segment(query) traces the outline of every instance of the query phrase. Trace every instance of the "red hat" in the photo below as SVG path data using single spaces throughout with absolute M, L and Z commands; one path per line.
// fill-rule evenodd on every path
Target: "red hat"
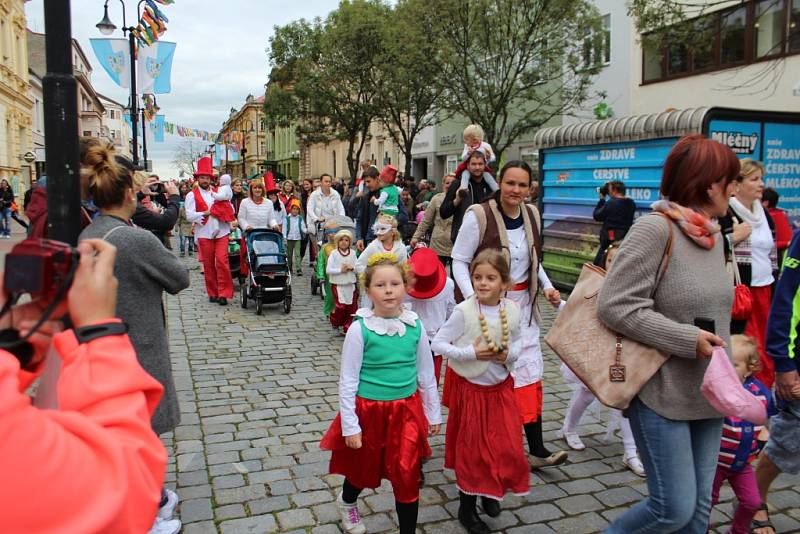
M 194 177 L 205 176 L 214 177 L 214 172 L 212 162 L 212 157 L 206 156 L 199 159 L 197 165 L 197 169 L 194 173 Z
M 384 167 L 379 176 L 379 180 L 387 184 L 394 184 L 398 171 L 398 169 L 390 164 Z
M 440 261 L 436 253 L 430 248 L 418 248 L 412 254 L 408 261 L 409 266 L 414 274 L 414 287 L 408 290 L 408 294 L 417 299 L 426 299 L 434 297 L 442 291 L 446 283 L 447 275 L 444 267 Z
M 266 171 L 263 175 L 265 186 L 265 194 L 268 194 L 276 192 L 280 192 L 280 190 L 277 186 L 273 175 L 270 171 Z

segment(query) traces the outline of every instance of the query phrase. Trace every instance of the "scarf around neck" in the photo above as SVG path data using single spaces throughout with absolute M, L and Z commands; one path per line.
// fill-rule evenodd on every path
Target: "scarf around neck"
M 699 246 L 709 250 L 713 248 L 716 242 L 716 234 L 720 232 L 720 227 L 713 221 L 702 214 L 694 210 L 670 201 L 666 199 L 662 199 L 652 204 L 651 208 L 655 211 L 666 215 L 678 225 L 682 232 Z
M 759 200 L 754 200 L 752 206 L 753 207 L 752 211 L 735 197 L 731 197 L 729 203 L 730 207 L 741 220 L 750 224 L 753 229 L 761 226 L 766 220 L 764 213 L 764 208 Z

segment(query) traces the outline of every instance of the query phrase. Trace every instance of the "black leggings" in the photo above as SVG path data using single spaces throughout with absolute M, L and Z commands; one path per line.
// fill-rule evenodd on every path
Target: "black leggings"
M 399 524 L 399 530 L 400 534 L 415 534 L 418 516 L 419 500 L 410 503 L 401 503 L 397 501 L 395 503 Z M 342 500 L 348 504 L 354 504 L 360 494 L 363 490 L 352 485 L 346 478 L 343 485 Z
M 541 416 L 537 422 L 529 423 L 523 425 L 529 448 L 530 454 L 540 458 L 546 458 L 551 454 L 544 445 L 543 440 Z

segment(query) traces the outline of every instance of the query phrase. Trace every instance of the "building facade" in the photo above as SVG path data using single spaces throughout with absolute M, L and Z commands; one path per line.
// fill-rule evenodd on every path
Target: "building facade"
M 22 194 L 29 185 L 33 167 L 22 158 L 32 148 L 31 130 L 33 121 L 33 102 L 30 97 L 30 90 L 24 4 L 23 0 L 0 0 L 0 179 L 7 179 L 14 189 L 16 195 Z
M 298 181 L 300 177 L 300 166 L 301 156 L 294 125 L 284 127 L 274 127 L 266 132 L 265 144 L 266 142 L 265 162 L 268 169 L 276 173 L 280 179 L 287 178 Z
M 34 168 L 34 176 L 37 180 L 41 175 L 45 173 L 45 163 L 46 157 L 45 148 L 44 125 L 44 105 L 42 77 L 32 69 L 29 69 L 29 97 L 33 103 L 32 114 L 32 125 L 31 129 L 32 137 L 32 150 L 35 155 Z
M 131 147 L 130 128 L 125 120 L 125 106 L 118 102 L 99 93 L 98 96 L 105 109 L 105 113 L 102 117 L 102 131 L 104 135 L 114 147 L 116 153 L 123 155 L 129 158 L 132 156 Z
M 264 172 L 267 151 L 266 144 L 268 133 L 265 129 L 263 106 L 264 96 L 256 97 L 249 95 L 240 109 L 232 108 L 228 118 L 223 124 L 220 130 L 220 135 L 236 134 L 241 136 L 242 143 L 234 146 L 229 143 L 227 153 L 223 150 L 220 156 L 220 171 L 230 174 L 235 177 L 250 177 Z

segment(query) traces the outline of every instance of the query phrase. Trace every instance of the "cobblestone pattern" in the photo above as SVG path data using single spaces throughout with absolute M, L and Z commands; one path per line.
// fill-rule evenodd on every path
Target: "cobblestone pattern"
M 163 439 L 171 453 L 166 482 L 179 493 L 183 534 L 226 534 L 280 532 L 330 534 L 340 533 L 335 500 L 343 479 L 326 473 L 329 454 L 319 450 L 319 440 L 336 413 L 339 352 L 343 338 L 334 333 L 321 313 L 321 300 L 309 293 L 309 267 L 304 267 L 305 276 L 294 278 L 294 307 L 288 316 L 278 306 L 266 306 L 263 317 L 255 314 L 252 302 L 247 310 L 241 309 L 237 300 L 226 308 L 208 302 L 196 260 L 185 259 L 192 269 L 192 288 L 168 300 L 171 351 L 182 416 L 181 425 Z M 598 532 L 647 492 L 646 482 L 622 466 L 622 443 L 618 437 L 605 442 L 607 411 L 586 413 L 581 431 L 587 450 L 570 453 L 569 462 L 562 467 L 543 470 L 531 475 L 531 493 L 526 497 L 506 497 L 500 517 L 486 520 L 493 530 L 510 534 Z M 464 533 L 457 520 L 457 492 L 450 474 L 443 472 L 444 434 L 431 439 L 433 458 L 425 464 L 426 483 L 421 492 L 418 532 L 428 534 Z M 547 350 L 545 357 L 544 435 L 551 449 L 567 448 L 556 436 L 572 391 L 561 380 L 558 358 Z M 800 532 L 800 478 L 783 475 L 775 482 L 770 498 L 773 520 L 779 532 Z M 391 487 L 386 483 L 375 492 L 366 490 L 358 503 L 369 533 L 397 531 Z M 732 492 L 726 486 L 711 519 L 718 533 L 730 520 Z M 546 326 L 553 320 L 552 312 L 544 310 Z

